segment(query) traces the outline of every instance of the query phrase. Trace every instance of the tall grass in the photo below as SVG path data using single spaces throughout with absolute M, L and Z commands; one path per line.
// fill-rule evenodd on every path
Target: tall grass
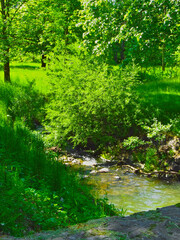
M 21 124 L 15 123 L 14 127 L 10 126 L 7 122 L 1 119 L 0 124 L 0 206 L 0 231 L 18 236 L 33 231 L 39 231 L 45 229 L 52 229 L 83 221 L 94 218 L 115 214 L 115 209 L 103 200 L 96 200 L 90 193 L 90 189 L 86 186 L 81 184 L 80 179 L 77 174 L 67 167 L 51 153 L 45 153 L 43 142 L 38 134 L 33 133 Z

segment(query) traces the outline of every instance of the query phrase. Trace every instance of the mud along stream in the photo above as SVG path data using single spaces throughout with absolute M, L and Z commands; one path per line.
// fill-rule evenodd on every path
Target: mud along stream
M 114 204 L 117 208 L 125 210 L 125 215 L 129 215 L 133 213 L 142 211 L 151 210 L 158 208 L 172 205 L 180 202 L 180 182 L 176 182 L 172 183 L 154 178 L 150 178 L 138 175 L 131 173 L 126 169 L 122 169 L 113 162 L 103 159 L 96 159 L 90 156 L 74 154 L 69 157 L 63 157 L 65 164 L 70 165 L 78 170 L 86 180 L 90 184 L 97 186 L 98 192 L 98 196 L 103 197 L 107 197 L 110 203 Z

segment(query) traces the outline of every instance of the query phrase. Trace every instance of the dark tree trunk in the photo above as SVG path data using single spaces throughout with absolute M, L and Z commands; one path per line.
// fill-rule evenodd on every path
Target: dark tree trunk
M 165 44 L 163 44 L 162 51 L 162 71 L 165 71 Z
M 124 56 L 125 48 L 125 43 L 122 39 L 121 46 L 121 53 L 120 51 L 121 60 L 122 62 L 125 58 L 125 54 Z
M 6 57 L 6 62 L 4 64 L 4 81 L 7 82 L 11 82 L 10 77 L 10 67 L 9 58 L 7 59 Z
M 114 53 L 114 60 L 117 65 L 118 63 L 118 57 L 117 50 L 115 50 Z
M 122 40 L 121 44 L 117 43 L 116 42 L 113 48 L 114 56 L 114 60 L 116 64 L 117 64 L 123 61 L 125 58 L 124 51 L 125 53 L 125 42 L 123 41 Z
M 1 5 L 2 23 L 3 24 L 2 31 L 3 46 L 4 64 L 4 81 L 6 82 L 10 82 L 10 66 L 9 51 L 10 47 L 9 49 L 8 32 L 7 21 L 9 17 L 9 1 L 6 2 L 6 5 L 4 0 L 1 0 Z
M 46 58 L 45 54 L 42 54 L 41 63 L 41 67 L 45 67 L 44 68 L 46 67 L 46 61 L 45 63 Z

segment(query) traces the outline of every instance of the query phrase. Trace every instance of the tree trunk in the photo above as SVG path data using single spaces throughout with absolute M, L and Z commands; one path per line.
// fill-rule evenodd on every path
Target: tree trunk
M 4 64 L 4 82 L 11 82 L 10 77 L 10 69 L 9 56 L 8 59 L 6 57 L 6 62 Z
M 46 66 L 46 61 L 45 63 L 46 58 L 45 54 L 42 54 L 41 63 L 41 67 L 45 68 Z
M 121 60 L 122 62 L 125 58 L 124 51 L 125 53 L 125 42 L 126 41 L 122 40 L 121 45 L 121 53 L 120 51 L 121 58 Z
M 5 6 L 5 1 L 3 0 L 1 0 L 1 6 L 2 24 L 3 24 L 2 31 L 3 46 L 4 64 L 4 81 L 6 82 L 10 82 L 10 66 L 9 61 L 10 63 L 9 56 L 9 48 L 8 33 L 8 29 L 7 22 L 9 15 L 9 2 L 7 1 Z
M 162 71 L 165 71 L 165 44 L 163 44 L 162 51 Z
M 117 65 L 118 63 L 118 57 L 117 50 L 115 50 L 114 53 L 114 60 Z

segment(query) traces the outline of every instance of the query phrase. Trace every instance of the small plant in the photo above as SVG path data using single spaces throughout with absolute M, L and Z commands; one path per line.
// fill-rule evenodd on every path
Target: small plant
M 149 127 L 150 126 L 143 126 L 143 127 L 147 132 L 147 136 L 148 138 L 156 141 L 161 142 L 166 138 L 166 133 L 169 132 L 172 126 L 172 124 L 163 125 L 163 124 L 156 119 L 154 119 L 154 123 Z
M 149 171 L 153 170 L 158 168 L 159 164 L 159 160 L 157 154 L 157 150 L 154 148 L 149 148 L 146 150 L 145 159 L 145 169 Z
M 142 146 L 146 144 L 146 142 L 140 139 L 138 138 L 140 137 L 135 136 L 131 136 L 133 137 L 130 137 L 126 139 L 123 141 L 123 145 L 126 149 L 131 150 L 132 150 L 138 147 Z

